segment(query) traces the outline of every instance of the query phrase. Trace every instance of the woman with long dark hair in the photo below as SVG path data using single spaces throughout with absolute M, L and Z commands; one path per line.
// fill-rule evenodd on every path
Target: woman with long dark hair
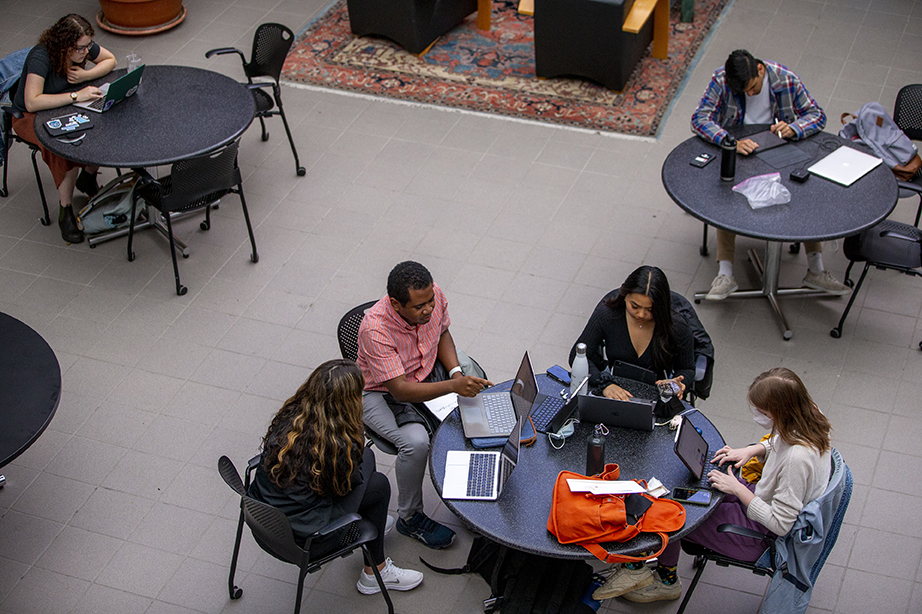
M 44 161 L 51 171 L 59 194 L 60 207 L 58 221 L 63 239 L 70 244 L 83 241 L 83 235 L 77 226 L 72 204 L 75 187 L 92 197 L 98 190 L 96 179 L 97 167 L 86 167 L 53 154 L 40 144 L 34 130 L 35 112 L 93 100 L 104 96 L 98 87 L 88 86 L 71 92 L 72 86 L 102 77 L 115 68 L 117 63 L 113 54 L 93 41 L 94 29 L 85 18 L 77 14 L 68 14 L 40 35 L 38 44 L 27 55 L 21 76 L 11 95 L 14 110 L 23 115 L 13 120 L 13 130 L 23 139 L 39 147 Z M 88 60 L 93 67 L 87 67 Z
M 693 337 L 683 316 L 674 317 L 669 283 L 663 271 L 656 267 L 644 265 L 638 268 L 629 275 L 617 292 L 609 293 L 596 308 L 570 353 L 570 363 L 572 364 L 577 344 L 586 343 L 591 386 L 601 389 L 605 397 L 626 400 L 633 395 L 615 381 L 623 382 L 614 368 L 618 361 L 653 371 L 657 381 L 671 380 L 677 383 L 682 392 L 694 380 L 695 366 Z
M 740 525 L 768 536 L 783 536 L 789 532 L 804 506 L 822 495 L 829 482 L 831 467 L 830 423 L 812 399 L 800 378 L 788 368 L 775 368 L 758 375 L 750 386 L 747 394 L 753 419 L 760 427 L 770 431 L 770 439 L 741 448 L 725 446 L 715 453 L 713 460 L 727 471 L 713 469 L 707 476 L 712 487 L 726 494 L 722 502 L 707 520 L 683 539 L 703 546 L 732 558 L 756 562 L 767 547 L 766 542 L 719 532 L 718 527 L 725 523 Z M 682 589 L 676 570 L 681 548 L 680 541 L 671 542 L 658 558 L 656 571 L 639 564 L 624 564 L 594 594 L 600 599 L 622 596 L 629 601 L 644 602 L 679 599 Z M 731 467 L 739 468 L 754 457 L 764 462 L 761 478 L 752 484 L 732 474 Z
M 383 541 L 386 527 L 390 488 L 387 478 L 375 470 L 374 452 L 364 448 L 364 428 L 362 420 L 362 394 L 365 380 L 355 362 L 336 358 L 320 365 L 274 417 L 264 438 L 262 457 L 249 491 L 250 496 L 282 510 L 290 521 L 294 535 L 300 541 L 344 514 L 356 512 L 377 526 L 379 536 L 368 545 L 373 561 L 378 568 L 388 590 L 410 590 L 422 583 L 423 573 L 399 568 L 384 554 Z M 321 556 L 337 549 L 346 529 L 311 541 L 311 556 Z M 362 594 L 374 594 L 380 590 L 367 560 L 356 587 Z

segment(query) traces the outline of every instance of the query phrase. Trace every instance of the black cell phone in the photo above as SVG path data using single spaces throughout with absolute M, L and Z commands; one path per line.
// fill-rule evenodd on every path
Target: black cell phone
M 673 500 L 684 503 L 706 506 L 710 505 L 711 499 L 711 492 L 707 490 L 688 488 L 682 488 L 678 487 L 673 489 L 672 494 Z
M 713 154 L 705 153 L 699 153 L 690 163 L 691 165 L 697 167 L 702 168 L 712 161 L 715 156 Z
M 559 365 L 555 365 L 547 369 L 547 375 L 552 379 L 564 385 L 570 386 L 571 378 L 569 372 Z

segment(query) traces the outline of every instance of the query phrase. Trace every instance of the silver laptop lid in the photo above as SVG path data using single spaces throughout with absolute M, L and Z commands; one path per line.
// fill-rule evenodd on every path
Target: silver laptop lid
M 849 186 L 883 162 L 881 159 L 864 153 L 847 146 L 842 146 L 831 153 L 807 169 L 810 172 L 845 186 Z

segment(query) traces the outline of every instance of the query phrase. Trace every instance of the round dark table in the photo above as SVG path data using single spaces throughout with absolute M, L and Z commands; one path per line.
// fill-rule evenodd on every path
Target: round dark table
M 34 330 L 22 322 L 6 314 L 0 313 L 0 344 L 5 349 L 0 354 L 0 434 L 0 467 L 5 466 L 29 448 L 49 424 L 58 406 L 61 392 L 61 372 L 57 358 L 48 343 Z
M 516 467 L 497 501 L 444 500 L 445 504 L 473 531 L 517 550 L 563 559 L 595 558 L 581 546 L 560 544 L 547 528 L 554 484 L 560 471 L 567 470 L 584 473 L 586 466 L 586 442 L 593 426 L 579 423 L 575 433 L 559 451 L 550 446 L 546 435 L 539 433 L 535 444 L 529 447 L 522 446 Z M 606 440 L 606 463 L 619 463 L 621 480 L 658 478 L 667 488 L 688 485 L 692 476 L 673 451 L 675 432 L 663 427 L 656 427 L 653 432 L 611 428 Z M 430 476 L 437 491 L 441 496 L 446 456 L 448 450 L 475 450 L 464 436 L 458 411 L 454 410 L 441 424 L 432 439 L 429 460 Z M 670 540 L 679 539 L 700 524 L 722 502 L 723 494 L 715 490 L 710 507 L 686 505 L 686 523 L 682 530 L 670 534 Z M 642 534 L 628 542 L 607 544 L 606 549 L 613 553 L 634 555 L 660 549 L 660 539 L 654 535 Z M 699 412 L 693 411 L 685 416 L 701 430 L 712 451 L 725 445 L 719 431 Z M 541 393 L 559 395 L 560 385 L 541 374 L 537 377 Z M 509 389 L 511 381 L 496 386 L 494 390 Z
M 115 105 L 104 113 L 85 112 L 95 124 L 77 146 L 62 142 L 48 134 L 41 124 L 55 117 L 79 111 L 78 107 L 68 106 L 42 111 L 35 115 L 35 132 L 41 144 L 57 155 L 83 164 L 107 167 L 136 169 L 170 164 L 205 154 L 234 141 L 248 128 L 254 117 L 255 105 L 252 95 L 244 85 L 220 73 L 192 67 L 149 65 L 144 68 L 142 81 L 135 95 Z M 90 238 L 90 246 L 127 234 L 126 229 Z M 97 85 L 114 80 L 125 73 L 125 69 L 119 69 L 91 83 Z M 153 226 L 166 235 L 160 224 L 148 221 L 137 224 L 136 230 Z M 157 218 L 148 214 L 148 220 Z
M 898 186 L 891 170 L 883 163 L 847 188 L 817 176 L 812 176 L 804 183 L 793 182 L 789 177 L 791 171 L 810 166 L 843 144 L 866 152 L 870 151 L 833 134 L 821 132 L 804 140 L 790 143 L 784 147 L 795 147 L 810 157 L 808 159 L 777 170 L 757 155 L 738 156 L 734 181 L 721 181 L 720 176 L 720 148 L 695 136 L 678 145 L 667 157 L 662 168 L 662 182 L 669 196 L 684 210 L 706 223 L 732 233 L 767 240 L 764 267 L 757 253 L 750 251 L 750 258 L 762 278 L 762 288 L 733 292 L 731 298 L 768 298 L 782 327 L 784 339 L 790 339 L 793 334 L 777 302 L 779 296 L 824 294 L 811 288 L 777 288 L 782 242 L 824 241 L 856 234 L 880 222 L 892 212 L 898 200 Z M 747 178 L 780 171 L 782 184 L 792 193 L 790 203 L 753 210 L 744 195 L 733 192 L 731 188 Z M 692 167 L 689 162 L 702 152 L 709 152 L 718 158 L 703 168 Z M 738 139 L 765 130 L 767 125 L 737 127 L 731 131 Z M 706 296 L 706 292 L 695 293 L 696 304 Z

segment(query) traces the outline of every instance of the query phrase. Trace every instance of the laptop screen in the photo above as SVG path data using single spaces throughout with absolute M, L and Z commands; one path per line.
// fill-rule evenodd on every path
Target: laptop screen
M 520 449 L 521 437 L 524 422 L 528 417 L 527 413 L 523 416 L 518 416 L 515 425 L 506 442 L 501 453 L 500 462 L 499 480 L 497 486 L 497 496 L 501 493 L 507 480 L 511 474 L 517 463 Z
M 511 397 L 517 419 L 519 419 L 530 414 L 533 405 L 537 396 L 537 381 L 531 365 L 529 357 L 527 352 L 525 352 L 511 389 Z
M 683 418 L 675 444 L 675 452 L 694 475 L 696 479 L 701 479 L 707 460 L 708 446 L 704 438 L 687 418 Z

